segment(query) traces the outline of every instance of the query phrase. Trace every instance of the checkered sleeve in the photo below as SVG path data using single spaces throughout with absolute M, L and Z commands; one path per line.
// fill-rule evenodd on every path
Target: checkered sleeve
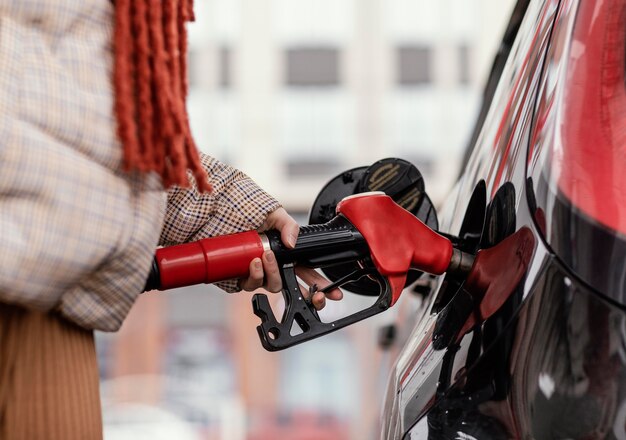
M 211 157 L 201 154 L 201 161 L 209 176 L 213 191 L 207 194 L 200 194 L 194 184 L 193 188 L 182 188 L 176 187 L 169 190 L 165 220 L 159 244 L 165 246 L 198 240 L 210 237 L 258 229 L 264 222 L 268 214 L 280 207 L 279 203 L 262 189 L 249 177 L 242 172 Z M 227 292 L 238 291 L 236 279 L 215 284 Z

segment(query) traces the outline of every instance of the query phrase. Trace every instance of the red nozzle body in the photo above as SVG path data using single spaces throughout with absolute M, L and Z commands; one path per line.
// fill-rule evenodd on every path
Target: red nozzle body
M 345 216 L 358 230 L 364 237 L 369 247 L 374 264 L 380 273 L 388 278 L 392 287 L 392 305 L 397 301 L 405 285 L 407 272 L 412 268 L 433 274 L 442 274 L 448 269 L 453 252 L 452 243 L 446 238 L 438 234 L 413 215 L 395 203 L 392 198 L 382 193 L 378 194 L 366 193 L 344 199 L 337 205 L 337 213 Z

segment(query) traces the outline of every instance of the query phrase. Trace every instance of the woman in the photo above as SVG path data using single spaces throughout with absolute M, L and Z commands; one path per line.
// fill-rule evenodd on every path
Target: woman
M 294 246 L 299 226 L 276 201 L 241 172 L 197 152 L 190 133 L 184 100 L 186 95 L 186 21 L 192 19 L 192 6 L 188 0 L 0 0 L 0 439 L 99 439 L 102 431 L 93 330 L 114 331 L 119 328 L 145 282 L 156 245 L 166 245 L 245 230 L 278 228 L 286 245 Z M 221 286 L 228 291 L 251 290 L 263 286 L 276 293 L 282 284 L 271 252 L 250 263 L 250 278 L 231 281 Z M 311 270 L 300 273 L 305 282 L 322 286 L 328 283 Z M 318 292 L 313 304 L 323 308 L 325 296 Z M 335 290 L 329 297 L 339 300 L 341 293 Z

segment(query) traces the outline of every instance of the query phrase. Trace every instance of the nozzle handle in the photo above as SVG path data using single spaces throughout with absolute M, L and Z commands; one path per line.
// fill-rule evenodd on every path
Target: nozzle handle
M 356 261 L 369 256 L 369 249 L 363 235 L 343 216 L 339 215 L 325 224 L 301 226 L 295 247 L 291 249 L 286 247 L 282 242 L 279 231 L 273 230 L 265 232 L 269 245 L 273 251 L 280 266 L 290 263 L 299 266 L 319 268 L 350 261 Z
M 266 250 L 273 250 L 281 268 L 286 264 L 291 264 L 312 267 L 323 267 L 348 261 L 353 261 L 365 258 L 369 255 L 369 250 L 364 238 L 343 216 L 338 216 L 326 224 L 302 226 L 294 249 L 287 248 L 282 242 L 280 232 L 276 230 L 270 230 L 260 234 L 255 231 L 251 231 L 205 239 L 194 242 L 157 249 L 145 290 L 163 290 L 205 283 L 211 283 L 236 278 L 246 278 L 249 274 L 249 265 L 254 258 L 261 257 Z
M 254 258 L 261 257 L 264 251 L 264 246 L 260 236 L 255 230 L 246 232 L 210 238 L 188 243 L 157 249 L 150 275 L 144 291 L 151 290 L 165 290 L 198 284 L 215 282 L 235 278 L 242 278 L 248 276 L 250 263 Z

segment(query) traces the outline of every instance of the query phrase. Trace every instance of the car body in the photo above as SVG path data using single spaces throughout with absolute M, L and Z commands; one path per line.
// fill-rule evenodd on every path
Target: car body
M 415 326 L 399 353 L 388 384 L 383 415 L 381 439 L 390 439 L 626 438 L 626 80 L 626 0 L 518 0 L 486 86 L 483 104 L 461 176 L 439 214 L 440 231 L 459 237 L 459 247 L 478 256 L 473 269 L 482 282 L 443 276 L 428 279 L 432 285 L 415 317 Z

